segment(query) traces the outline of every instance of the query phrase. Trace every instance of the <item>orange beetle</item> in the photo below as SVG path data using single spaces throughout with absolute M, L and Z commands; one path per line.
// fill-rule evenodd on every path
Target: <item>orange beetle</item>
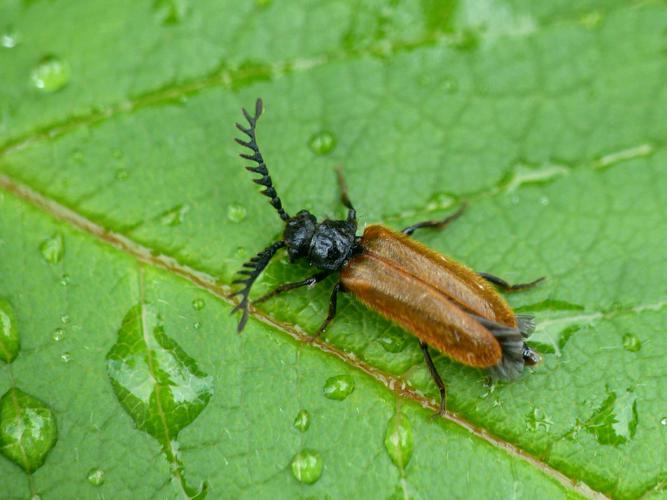
M 349 292 L 367 306 L 400 326 L 418 338 L 431 375 L 441 394 L 440 413 L 445 411 L 446 389 L 429 353 L 428 346 L 463 364 L 484 369 L 494 378 L 510 380 L 520 375 L 525 365 L 536 364 L 541 357 L 524 342 L 534 329 L 534 318 L 529 315 L 516 315 L 491 284 L 508 291 L 526 289 L 539 283 L 544 277 L 526 284 L 512 285 L 493 275 L 476 272 L 446 256 L 437 253 L 411 238 L 414 231 L 421 228 L 443 228 L 462 214 L 465 206 L 444 220 L 423 222 L 407 227 L 399 233 L 381 225 L 369 225 L 361 236 L 356 235 L 357 225 L 356 212 L 350 201 L 342 174 L 338 172 L 342 203 L 349 210 L 346 220 L 324 220 L 320 222 L 308 211 L 302 210 L 292 217 L 283 208 L 256 142 L 255 126 L 262 111 L 262 101 L 257 99 L 254 116 L 242 109 L 250 127 L 235 124 L 249 139 L 236 140 L 252 152 L 241 156 L 257 164 L 246 169 L 259 175 L 255 182 L 265 187 L 263 191 L 285 224 L 283 239 L 272 244 L 243 265 L 240 279 L 233 281 L 244 286 L 232 295 L 241 295 L 241 300 L 233 310 L 243 310 L 237 331 L 242 331 L 248 318 L 249 295 L 252 285 L 279 249 L 286 248 L 291 261 L 303 258 L 319 271 L 312 276 L 297 282 L 284 284 L 254 302 L 262 302 L 278 294 L 301 287 L 314 285 L 333 273 L 340 272 L 340 279 L 332 290 L 328 314 L 317 333 L 324 331 L 335 315 L 338 292 Z

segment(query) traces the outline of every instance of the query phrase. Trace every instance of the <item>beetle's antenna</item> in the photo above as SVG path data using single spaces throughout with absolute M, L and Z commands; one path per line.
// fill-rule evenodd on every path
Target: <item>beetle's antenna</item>
M 244 284 L 243 288 L 233 293 L 230 297 L 240 295 L 241 299 L 231 312 L 232 314 L 239 310 L 244 311 L 237 327 L 237 332 L 240 333 L 244 328 L 248 318 L 249 293 L 255 281 L 266 267 L 271 259 L 279 249 L 285 246 L 284 241 L 279 241 L 266 248 L 253 257 L 247 262 L 243 264 L 243 269 L 237 273 L 243 277 L 235 280 L 231 283 L 238 284 Z
M 260 178 L 254 180 L 254 182 L 266 187 L 261 193 L 270 198 L 271 205 L 277 210 L 279 215 L 283 221 L 287 221 L 291 218 L 283 209 L 281 201 L 274 188 L 265 163 L 257 144 L 255 130 L 257 121 L 262 113 L 263 105 L 262 100 L 257 98 L 255 108 L 255 115 L 251 116 L 244 107 L 242 110 L 243 114 L 251 127 L 246 128 L 240 124 L 236 123 L 238 129 L 249 137 L 248 142 L 238 138 L 234 139 L 241 145 L 250 149 L 253 154 L 241 153 L 240 157 L 256 162 L 257 166 L 253 167 L 249 166 L 246 169 L 261 176 Z

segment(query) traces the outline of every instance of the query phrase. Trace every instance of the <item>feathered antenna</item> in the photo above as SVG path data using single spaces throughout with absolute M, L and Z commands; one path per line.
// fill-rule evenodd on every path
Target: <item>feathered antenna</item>
M 243 264 L 243 269 L 237 273 L 242 276 L 231 283 L 236 284 L 243 284 L 242 288 L 229 296 L 232 297 L 238 295 L 242 296 L 240 302 L 235 306 L 231 312 L 232 314 L 239 310 L 242 310 L 242 316 L 237 328 L 239 334 L 244 328 L 248 318 L 249 297 L 250 291 L 254 283 L 261 273 L 266 267 L 271 259 L 279 249 L 285 246 L 284 241 L 279 241 L 266 248 L 253 257 L 247 262 Z
M 287 221 L 291 218 L 284 210 L 280 199 L 273 185 L 267 168 L 256 141 L 256 135 L 255 130 L 257 121 L 261 115 L 263 107 L 262 99 L 257 98 L 255 108 L 255 115 L 251 116 L 243 107 L 242 110 L 243 114 L 251 127 L 247 128 L 236 122 L 236 127 L 242 132 L 248 136 L 248 142 L 238 138 L 234 139 L 241 145 L 250 149 L 253 154 L 241 153 L 240 157 L 256 162 L 257 166 L 253 167 L 249 166 L 246 169 L 261 176 L 253 181 L 256 183 L 266 187 L 261 193 L 270 198 L 270 203 L 277 211 L 283 221 Z

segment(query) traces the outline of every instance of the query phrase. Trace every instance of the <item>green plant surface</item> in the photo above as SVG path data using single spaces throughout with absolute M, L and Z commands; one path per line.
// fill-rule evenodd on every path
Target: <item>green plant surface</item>
M 667 402 L 662 385 L 667 375 L 667 277 L 665 208 L 667 196 L 667 8 L 663 2 L 542 2 L 485 0 L 381 2 L 326 1 L 307 7 L 296 1 L 221 2 L 177 0 L 72 3 L 16 0 L 0 7 L 0 498 L 88 498 L 237 498 L 241 497 L 552 498 L 605 495 L 617 498 L 664 498 L 667 475 Z M 252 311 L 246 330 L 237 336 L 230 284 L 242 263 L 281 236 L 281 222 L 244 169 L 233 125 L 260 95 L 266 110 L 258 125 L 258 141 L 288 213 L 307 208 L 321 217 L 343 217 L 333 168 L 342 164 L 361 225 L 380 222 L 397 229 L 424 219 L 443 217 L 467 200 L 468 212 L 443 232 L 418 231 L 414 237 L 474 268 L 517 282 L 547 276 L 541 287 L 508 296 L 513 308 L 535 314 L 538 327 L 530 342 L 545 359 L 515 382 L 488 384 L 484 373 L 437 356 L 435 362 L 448 385 L 448 418 L 432 418 L 438 399 L 416 340 L 343 294 L 337 318 L 322 338 L 308 338 L 325 316 L 334 279 L 263 303 Z M 255 286 L 253 296 L 313 272 L 279 254 Z

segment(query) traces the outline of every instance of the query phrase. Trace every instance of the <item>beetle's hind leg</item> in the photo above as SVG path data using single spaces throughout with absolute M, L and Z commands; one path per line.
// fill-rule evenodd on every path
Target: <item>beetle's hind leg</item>
M 463 203 L 459 209 L 456 212 L 442 220 L 433 220 L 423 221 L 404 228 L 401 232 L 409 236 L 410 236 L 418 229 L 424 228 L 443 229 L 452 222 L 460 217 L 464 212 L 467 207 L 467 203 Z
M 446 400 L 446 388 L 444 383 L 433 362 L 428 349 L 428 345 L 424 342 L 420 340 L 420 346 L 424 356 L 425 361 L 429 369 L 432 378 L 439 390 L 440 394 L 440 405 L 437 414 L 438 415 L 444 416 L 446 412 L 445 410 Z
M 479 272 L 478 275 L 497 286 L 506 292 L 511 292 L 520 291 L 532 288 L 536 286 L 542 282 L 547 278 L 541 277 L 531 282 L 526 283 L 514 284 L 515 285 L 510 284 L 506 281 L 496 276 L 487 273 Z
M 314 274 L 314 275 L 301 281 L 286 283 L 281 285 L 264 295 L 253 301 L 254 304 L 263 302 L 273 297 L 291 290 L 306 286 L 313 286 L 329 276 L 330 272 L 325 271 Z

